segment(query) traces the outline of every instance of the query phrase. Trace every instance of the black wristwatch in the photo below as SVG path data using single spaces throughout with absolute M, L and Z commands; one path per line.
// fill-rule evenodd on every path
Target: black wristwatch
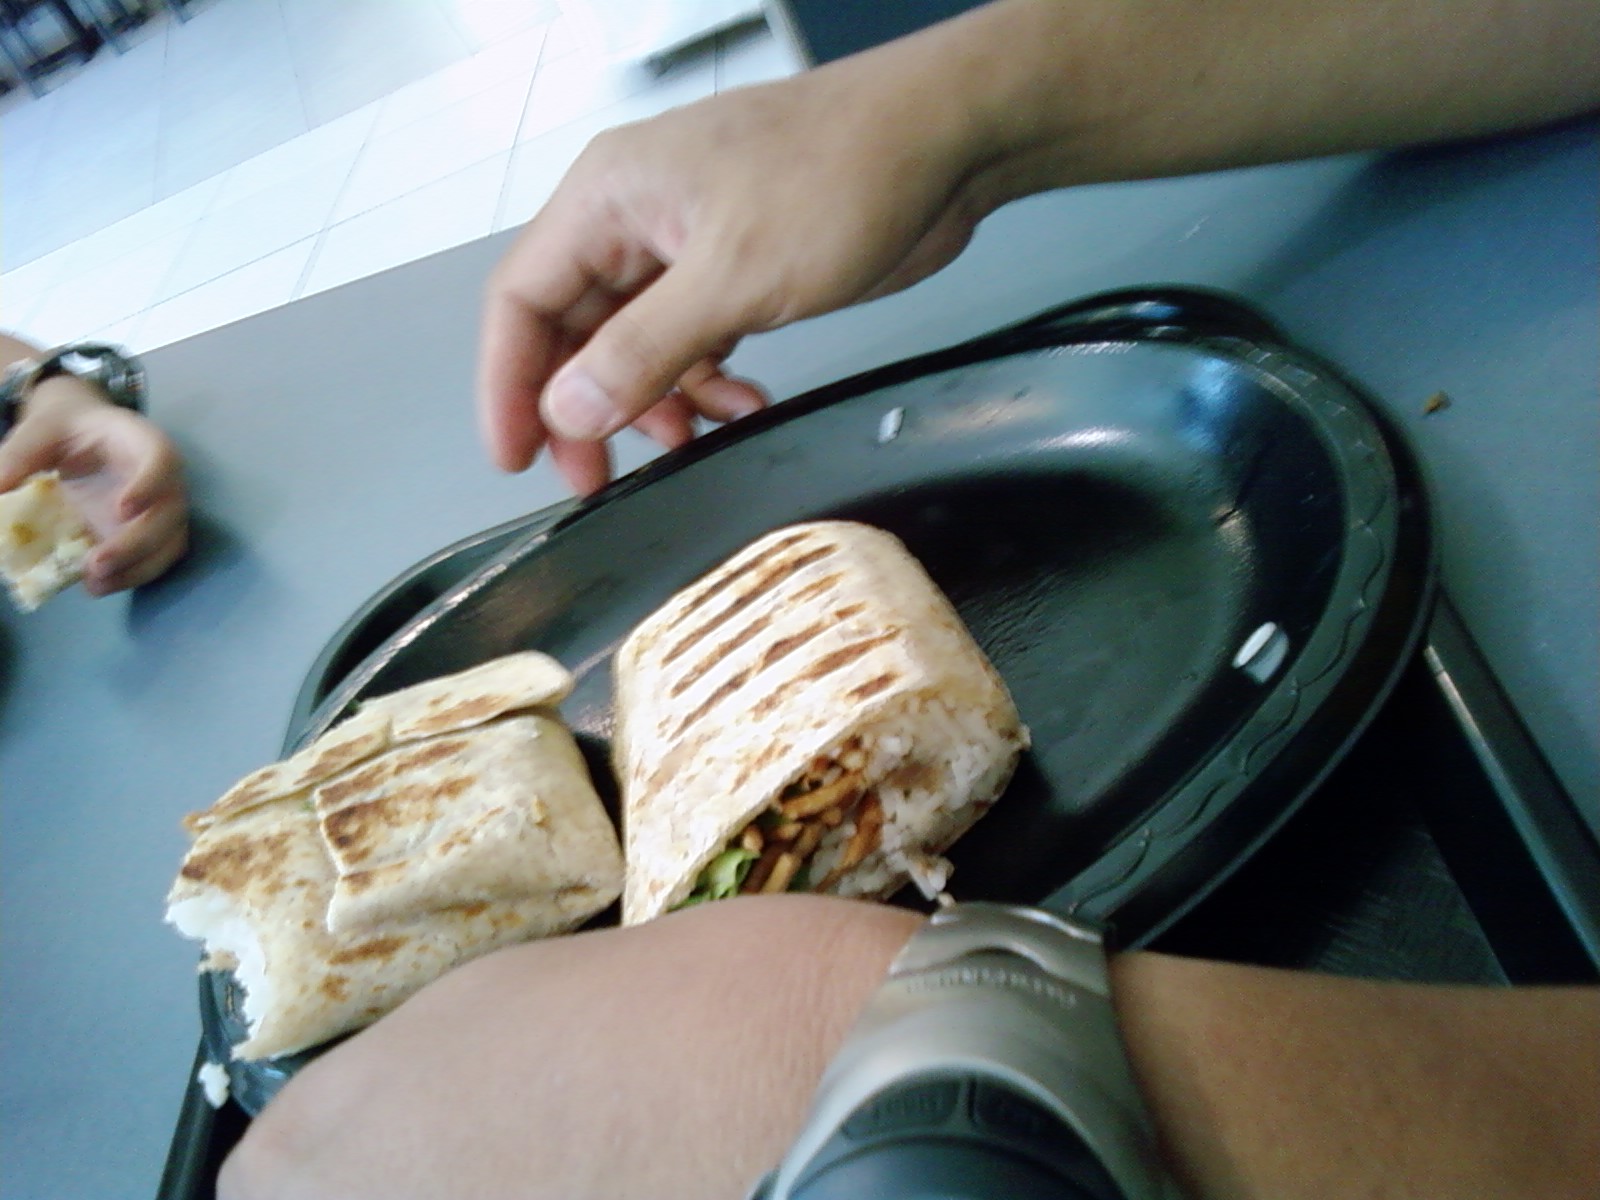
M 45 380 L 60 375 L 71 375 L 100 386 L 112 404 L 140 413 L 145 411 L 145 371 L 137 359 L 119 347 L 97 343 L 81 343 L 61 346 L 40 357 L 20 360 L 8 366 L 0 377 L 0 438 L 8 434 L 18 418 L 30 392 Z
M 1144 1103 L 1132 1075 L 1111 1003 L 1106 959 L 1098 930 L 1041 910 L 972 902 L 940 911 L 909 941 L 824 1076 L 807 1123 L 779 1167 L 757 1184 L 750 1200 L 1176 1200 L 1180 1194 L 1164 1166 Z

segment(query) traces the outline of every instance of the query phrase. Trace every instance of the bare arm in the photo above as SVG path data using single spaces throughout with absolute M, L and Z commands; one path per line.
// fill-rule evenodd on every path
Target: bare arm
M 603 439 L 631 421 L 669 446 L 688 440 L 693 415 L 729 420 L 765 402 L 759 388 L 726 375 L 719 365 L 741 337 L 907 287 L 944 266 L 962 250 L 978 222 L 1001 204 L 1038 190 L 1461 137 L 1530 125 L 1600 106 L 1600 7 L 1588 0 L 1006 0 L 791 80 L 723 95 L 596 138 L 497 269 L 488 287 L 479 364 L 480 423 L 495 462 L 516 471 L 547 447 L 577 491 L 594 491 L 610 474 Z
M 1077 183 L 1151 177 L 1476 136 L 1543 123 L 1600 107 L 1600 9 L 1585 0 L 1272 0 L 1166 0 L 1130 5 L 1113 0 L 1061 3 L 1014 0 L 972 13 L 970 30 L 952 23 L 926 31 L 927 46 L 886 47 L 886 54 L 944 59 L 958 81 L 954 91 L 977 98 L 977 169 L 984 208 L 1039 190 Z M 1021 59 L 1020 69 L 1005 70 L 1006 53 Z
M 738 1200 L 792 1141 L 822 1070 L 920 917 L 882 906 L 797 895 L 716 902 L 627 930 L 599 932 L 518 947 L 457 970 L 313 1066 L 272 1103 L 226 1166 L 219 1195 L 228 1200 L 334 1195 L 346 1197 L 512 1196 L 569 1200 L 652 1200 L 689 1196 Z M 1175 1171 L 1196 1200 L 1478 1200 L 1482 1197 L 1591 1198 L 1600 1192 L 1600 990 L 1449 988 L 1360 982 L 1136 953 L 1114 963 L 1114 993 L 1132 1058 Z
M 1447 987 L 1370 982 L 1136 953 L 1115 965 L 1115 992 L 1126 1041 L 1176 1172 L 1196 1197 L 1237 1200 L 1419 1200 L 1496 1196 L 1575 1200 L 1600 1194 L 1600 989 Z

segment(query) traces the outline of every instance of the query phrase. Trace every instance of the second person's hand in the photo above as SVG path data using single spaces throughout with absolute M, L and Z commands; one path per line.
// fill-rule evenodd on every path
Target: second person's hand
M 70 376 L 57 376 L 37 386 L 19 422 L 0 446 L 0 491 L 15 487 L 37 471 L 58 470 L 69 501 L 94 532 L 96 543 L 85 566 L 84 586 L 92 595 L 103 596 L 152 581 L 184 555 L 188 540 L 187 498 L 179 455 L 169 437 L 149 419 L 105 401 L 92 385 Z

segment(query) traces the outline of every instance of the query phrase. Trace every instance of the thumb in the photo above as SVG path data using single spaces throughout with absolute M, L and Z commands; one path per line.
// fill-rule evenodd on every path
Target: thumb
M 58 467 L 68 452 L 68 440 L 56 423 L 49 421 L 29 421 L 24 417 L 0 443 L 0 491 L 7 491 L 18 486 L 33 474 Z
M 600 440 L 625 427 L 666 396 L 685 372 L 744 331 L 729 313 L 721 288 L 706 286 L 702 276 L 691 264 L 680 261 L 602 324 L 550 382 L 541 405 L 546 424 L 558 435 L 573 440 Z

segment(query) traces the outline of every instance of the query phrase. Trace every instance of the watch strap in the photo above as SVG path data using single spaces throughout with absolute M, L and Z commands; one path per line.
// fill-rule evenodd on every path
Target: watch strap
M 911 1080 L 955 1073 L 977 1080 L 989 1079 L 1044 1106 L 1078 1135 L 1129 1200 L 1167 1200 L 1178 1195 L 1161 1162 L 1153 1129 L 1120 1039 L 1100 934 L 1094 929 L 1040 910 L 993 904 L 958 904 L 936 914 L 905 946 L 822 1079 L 809 1121 L 765 1193 L 784 1198 L 851 1115 L 887 1090 Z
M 145 410 L 145 372 L 139 360 L 119 347 L 104 343 L 75 343 L 58 347 L 45 354 L 11 363 L 0 376 L 0 438 L 7 434 L 18 418 L 30 392 L 48 379 L 61 375 L 72 375 L 99 386 L 112 404 L 142 414 Z

